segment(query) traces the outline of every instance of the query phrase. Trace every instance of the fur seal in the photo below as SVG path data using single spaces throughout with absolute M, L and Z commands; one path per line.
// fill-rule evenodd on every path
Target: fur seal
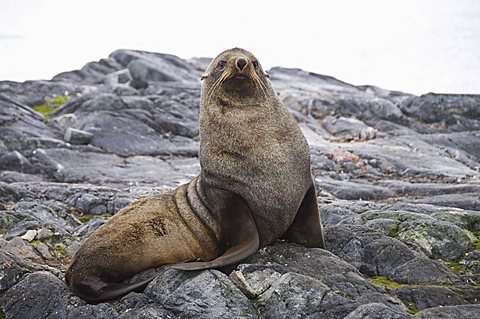
M 191 270 L 225 267 L 239 262 L 262 247 L 282 238 L 311 247 L 325 247 L 314 184 L 310 169 L 310 156 L 308 144 L 293 117 L 279 100 L 265 72 L 254 55 L 240 48 L 235 48 L 223 52 L 212 61 L 202 79 L 200 114 L 200 175 L 188 183 L 166 193 L 141 199 L 117 213 L 86 240 L 75 255 L 65 277 L 67 283 L 76 294 L 88 301 L 99 301 L 114 298 L 131 291 L 144 288 L 151 279 L 131 284 L 122 281 L 141 271 L 164 264 L 173 264 L 176 269 Z

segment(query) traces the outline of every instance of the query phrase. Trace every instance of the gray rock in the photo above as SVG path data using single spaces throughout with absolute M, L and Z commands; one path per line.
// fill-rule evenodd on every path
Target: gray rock
M 366 319 L 364 318 L 373 319 L 404 319 L 413 318 L 405 312 L 397 311 L 399 310 L 394 310 L 380 303 L 371 303 L 369 304 L 361 305 L 347 316 L 346 315 L 345 319 Z
M 181 80 L 199 81 L 200 76 L 200 72 L 190 64 L 175 56 L 171 55 L 155 53 L 126 50 L 118 50 L 109 55 L 119 63 L 128 68 L 134 80 L 138 80 L 146 82 L 155 81 L 183 81 Z
M 414 117 L 427 123 L 438 123 L 443 122 L 444 125 L 449 126 L 456 130 L 478 130 L 480 123 L 479 124 L 480 113 L 477 106 L 480 102 L 480 97 L 477 95 L 467 95 L 437 94 L 429 93 L 418 97 L 414 97 L 404 100 L 400 105 L 401 110 L 406 114 Z
M 403 306 L 399 300 L 383 294 L 381 289 L 368 282 L 354 267 L 327 251 L 319 249 L 308 249 L 300 245 L 284 243 L 278 243 L 273 246 L 267 246 L 245 261 L 247 265 L 239 269 L 248 284 L 252 287 L 261 287 L 260 283 L 256 282 L 260 277 L 264 285 L 268 285 L 277 279 L 278 275 L 269 272 L 265 273 L 264 269 L 269 268 L 282 275 L 289 272 L 307 276 L 320 281 L 338 294 L 350 300 L 355 300 L 360 304 L 374 301 L 383 303 L 395 308 L 402 310 Z M 264 273 L 253 275 L 248 273 L 259 271 Z
M 85 102 L 80 106 L 79 111 L 86 112 L 93 112 L 102 110 L 103 111 L 118 111 L 123 109 L 126 107 L 121 98 L 114 94 L 108 93 L 101 93 L 99 94 L 93 95 L 92 99 L 90 99 Z
M 395 282 L 410 284 L 420 283 L 439 284 L 458 284 L 461 282 L 460 278 L 441 264 L 424 257 L 417 257 L 394 269 L 391 277 Z
M 44 227 L 38 230 L 35 238 L 39 240 L 42 240 L 47 239 L 53 236 L 53 232 L 49 229 Z
M 30 242 L 36 237 L 37 233 L 37 231 L 35 230 L 28 230 L 25 234 L 21 236 L 21 238 L 29 242 Z
M 375 138 L 376 134 L 375 129 L 366 125 L 361 121 L 354 118 L 345 118 L 341 117 L 337 118 L 331 116 L 327 116 L 323 122 L 323 124 L 328 131 L 337 138 L 341 141 L 346 141 L 357 140 L 362 141 L 369 140 Z
M 104 214 L 107 212 L 107 208 L 105 204 L 99 199 L 95 196 L 87 193 L 88 194 L 82 194 L 76 201 L 75 208 L 81 213 L 91 215 L 99 215 Z
M 121 319 L 172 319 L 177 317 L 173 313 L 155 305 L 148 305 L 138 309 L 133 309 L 124 313 L 117 318 Z
M 66 131 L 64 136 L 64 140 L 72 144 L 89 144 L 93 136 L 93 134 L 88 132 L 76 129 L 70 128 L 69 126 Z
M 429 256 L 446 260 L 455 260 L 464 255 L 467 249 L 472 245 L 475 240 L 474 236 L 467 231 L 453 224 L 433 219 L 419 218 L 420 219 L 405 221 L 399 225 L 396 237 L 405 242 L 413 243 L 417 245 Z
M 258 298 L 255 303 L 262 316 L 268 318 L 343 318 L 352 311 L 359 306 L 358 302 L 346 298 L 340 294 L 333 291 L 327 286 L 320 281 L 310 277 L 293 273 L 286 273 Z
M 214 270 L 208 270 L 200 272 L 185 272 L 167 268 L 164 272 L 160 274 L 149 284 L 145 290 L 145 294 L 159 303 L 166 309 L 171 311 L 179 317 L 194 318 L 258 318 L 259 316 L 250 302 L 228 279 L 224 274 Z
M 18 151 L 14 151 L 12 152 L 8 152 L 0 156 L 0 170 L 11 170 L 20 172 L 25 173 L 30 173 L 34 172 L 32 165 L 29 160 Z
M 449 319 L 478 318 L 478 314 L 480 313 L 480 305 L 476 305 L 470 304 L 472 305 L 462 305 L 443 307 L 438 307 L 426 309 L 416 314 L 414 318 L 423 319 L 429 319 L 433 318 L 444 319 Z
M 22 277 L 27 271 L 16 263 L 14 259 L 7 255 L 2 251 L 0 251 L 0 272 L 3 276 L 0 276 L 0 293 L 3 293 L 19 282 L 22 278 Z
M 6 316 L 10 318 L 51 318 L 61 318 L 56 315 L 56 309 L 67 307 L 67 298 L 69 294 L 68 289 L 57 277 L 48 272 L 37 272 L 28 276 L 18 284 L 11 288 L 4 294 L 0 298 L 0 304 Z
M 69 72 L 64 72 L 55 76 L 52 81 L 63 83 L 73 83 L 90 84 L 90 85 L 102 83 L 104 82 L 105 76 L 113 72 L 123 69 L 123 66 L 117 63 L 114 59 L 111 58 L 102 59 L 97 62 L 91 62 L 85 65 L 81 70 L 77 70 Z
M 460 296 L 461 295 L 453 291 L 447 287 L 433 286 L 406 286 L 395 289 L 395 292 L 400 299 L 405 303 L 413 303 L 420 310 L 441 306 L 449 306 L 456 305 L 466 304 L 470 303 Z
M 106 75 L 105 79 L 105 83 L 114 86 L 121 84 L 128 84 L 132 79 L 132 77 L 129 70 L 128 69 L 124 69 L 124 70 L 117 71 Z
M 116 309 L 107 303 L 101 303 L 97 305 L 84 305 L 82 301 L 79 302 L 83 305 L 79 306 L 74 304 L 71 306 L 65 308 L 58 311 L 56 314 L 58 318 L 75 319 L 82 319 L 97 318 L 102 319 L 119 318 L 119 314 Z

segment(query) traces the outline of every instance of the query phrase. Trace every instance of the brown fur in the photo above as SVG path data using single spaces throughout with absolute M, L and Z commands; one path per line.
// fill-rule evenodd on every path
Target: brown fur
M 312 184 L 310 168 L 310 156 L 308 144 L 293 117 L 279 100 L 259 62 L 252 54 L 242 49 L 235 48 L 221 53 L 211 64 L 206 73 L 201 98 L 200 129 L 200 161 L 202 169 L 201 178 L 204 184 L 228 190 L 244 198 L 251 210 L 259 233 L 261 246 L 267 245 L 282 236 L 292 223 L 303 197 Z M 234 62 L 239 58 L 243 58 L 249 61 L 244 72 L 256 80 L 253 89 L 245 95 L 245 90 L 239 94 L 229 86 L 215 85 L 217 79 L 222 77 L 218 68 L 220 61 L 227 61 L 224 72 L 227 76 L 238 71 Z M 254 60 L 259 64 L 257 70 L 253 66 Z
M 87 239 L 76 254 L 66 274 L 67 282 L 74 292 L 86 300 L 97 301 L 116 297 L 127 292 L 145 287 L 149 280 L 133 284 L 122 284 L 121 281 L 143 270 L 164 264 L 195 260 L 201 261 L 177 264 L 173 267 L 186 270 L 223 267 L 240 261 L 261 247 L 269 244 L 281 237 L 309 246 L 324 247 L 322 230 L 310 168 L 309 148 L 305 139 L 294 119 L 279 100 L 261 66 L 252 54 L 242 49 L 235 48 L 224 52 L 214 59 L 203 77 L 200 120 L 200 154 L 201 174 L 189 183 L 162 195 L 144 198 L 119 212 Z

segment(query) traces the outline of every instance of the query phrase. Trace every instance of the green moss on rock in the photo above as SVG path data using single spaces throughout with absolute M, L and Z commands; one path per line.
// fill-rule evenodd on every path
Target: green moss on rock
M 407 306 L 407 310 L 410 314 L 414 315 L 419 312 L 419 308 L 418 307 L 415 303 L 411 302 L 406 302 L 408 303 L 405 303 L 406 308 Z
M 458 262 L 447 262 L 446 265 L 450 271 L 454 272 L 455 273 L 465 273 L 466 271 L 466 267 L 465 265 Z
M 376 276 L 378 277 L 374 277 L 368 278 L 368 281 L 377 286 L 382 287 L 387 287 L 391 289 L 395 289 L 403 286 L 407 286 L 407 284 L 402 284 L 392 281 L 386 276 Z
M 60 244 L 56 244 L 54 247 L 54 250 L 62 257 L 66 256 L 65 255 L 65 248 L 64 246 Z
M 480 250 L 480 232 L 473 232 L 473 233 L 476 238 L 476 240 L 473 245 L 474 247 L 474 249 L 476 249 Z
M 65 96 L 56 96 L 51 99 L 47 98 L 44 99 L 45 101 L 46 102 L 40 105 L 34 106 L 31 108 L 40 113 L 45 117 L 48 118 L 50 114 L 56 110 L 71 97 L 67 95 L 63 95 Z
M 111 214 L 101 214 L 99 215 L 85 215 L 79 216 L 79 219 L 82 223 L 86 223 L 90 221 L 90 220 L 101 219 L 107 219 L 111 217 L 113 215 Z

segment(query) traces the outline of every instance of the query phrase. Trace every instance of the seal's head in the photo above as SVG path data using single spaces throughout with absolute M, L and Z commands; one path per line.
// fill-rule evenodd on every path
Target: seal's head
M 240 48 L 233 48 L 220 53 L 211 63 L 202 77 L 203 82 L 202 95 L 205 101 L 212 102 L 212 99 L 219 99 L 220 104 L 229 104 L 228 101 L 234 100 L 236 104 L 243 102 L 250 103 L 254 100 L 258 102 L 258 99 L 267 99 L 274 92 L 268 79 L 268 75 L 263 69 L 257 58 L 252 53 Z

